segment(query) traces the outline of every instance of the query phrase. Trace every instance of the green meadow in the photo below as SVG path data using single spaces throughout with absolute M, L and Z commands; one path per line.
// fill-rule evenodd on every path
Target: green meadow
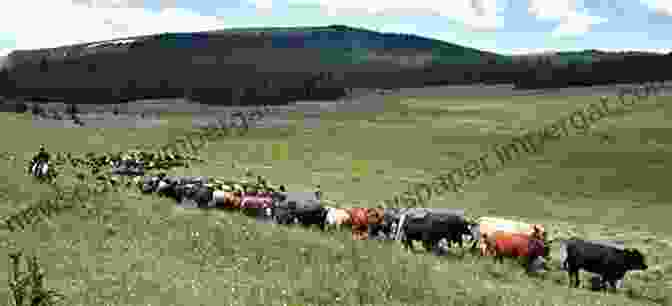
M 465 186 L 462 193 L 449 193 L 431 200 L 428 207 L 465 208 L 469 214 L 507 217 L 545 224 L 552 236 L 619 240 L 646 253 L 649 271 L 627 273 L 624 289 L 606 294 L 587 290 L 589 274 L 582 272 L 582 289 L 568 289 L 567 274 L 558 268 L 558 248 L 554 246 L 550 272 L 529 277 L 513 260 L 500 265 L 454 248 L 447 257 L 405 251 L 396 242 L 352 241 L 348 232 L 327 234 L 316 230 L 257 223 L 237 213 L 178 209 L 172 200 L 143 195 L 130 189 L 90 198 L 86 206 L 65 210 L 20 232 L 0 231 L 0 259 L 14 247 L 38 256 L 46 272 L 46 286 L 67 295 L 67 305 L 507 305 L 672 305 L 672 228 L 670 224 L 672 193 L 664 166 L 672 162 L 672 130 L 666 113 L 671 97 L 649 97 L 626 111 L 617 111 L 596 123 L 586 134 L 567 136 L 546 144 L 540 154 L 525 156 Z M 170 171 L 175 174 L 241 178 L 246 168 L 292 190 L 307 190 L 321 184 L 325 197 L 340 206 L 373 206 L 408 188 L 408 183 L 429 181 L 432 177 L 456 167 L 529 130 L 538 129 L 596 101 L 598 97 L 418 97 L 388 96 L 383 112 L 321 113 L 319 125 L 305 129 L 301 113 L 292 113 L 289 127 L 251 130 L 247 135 L 224 138 L 208 144 L 200 154 L 207 162 Z M 18 155 L 18 160 L 0 160 L 0 212 L 4 217 L 55 194 L 48 187 L 35 183 L 26 174 L 25 167 L 41 142 L 52 152 L 100 152 L 124 150 L 146 145 L 162 145 L 189 131 L 188 114 L 165 114 L 166 126 L 151 129 L 35 128 L 29 114 L 0 113 L 5 151 Z M 4 275 L 10 271 L 9 260 L 1 260 L 0 271 Z M 9 300 L 9 289 L 1 286 L 0 300 Z

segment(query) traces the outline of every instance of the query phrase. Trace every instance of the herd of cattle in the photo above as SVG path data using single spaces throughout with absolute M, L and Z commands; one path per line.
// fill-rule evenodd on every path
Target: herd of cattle
M 342 208 L 336 207 L 321 199 L 321 192 L 302 192 L 288 191 L 282 186 L 269 186 L 260 176 L 255 183 L 203 177 L 179 177 L 162 174 L 155 176 L 140 176 L 148 169 L 163 170 L 199 159 L 192 156 L 175 156 L 142 151 L 134 151 L 126 154 L 98 155 L 89 153 L 82 157 L 57 154 L 54 165 L 70 164 L 76 168 L 89 168 L 90 174 L 100 178 L 113 180 L 116 175 L 131 176 L 142 193 L 151 194 L 172 198 L 183 206 L 236 210 L 261 221 L 282 224 L 301 224 L 305 226 L 317 226 L 325 232 L 345 227 L 351 228 L 353 240 L 386 240 L 401 241 L 407 249 L 413 249 L 415 240 L 421 242 L 425 249 L 438 255 L 445 254 L 454 243 L 462 248 L 465 241 L 471 241 L 470 251 L 478 248 L 481 256 L 491 256 L 497 261 L 502 262 L 504 256 L 524 259 L 526 270 L 532 274 L 548 268 L 547 264 L 553 239 L 549 239 L 544 226 L 540 224 L 531 224 L 506 219 L 490 217 L 471 218 L 461 209 L 431 208 L 368 208 L 364 207 Z M 597 274 L 592 278 L 592 289 L 606 290 L 608 286 L 619 288 L 627 271 L 648 269 L 644 256 L 640 251 L 604 241 L 588 241 L 576 238 L 559 241 L 560 268 L 569 272 L 570 286 L 579 287 L 579 269 Z M 109 166 L 111 172 L 102 171 Z
M 540 272 L 547 268 L 551 242 L 543 225 L 492 217 L 468 218 L 462 209 L 426 208 L 366 208 L 362 207 L 340 208 L 326 205 L 318 192 L 299 192 L 287 191 L 282 185 L 278 188 L 244 182 L 229 182 L 203 177 L 174 177 L 163 175 L 136 178 L 135 182 L 143 193 L 152 193 L 175 199 L 181 205 L 203 208 L 216 208 L 240 211 L 244 214 L 265 222 L 274 222 L 278 224 L 301 224 L 305 226 L 318 226 L 323 232 L 348 226 L 351 230 L 353 239 L 400 240 L 407 249 L 413 249 L 413 241 L 420 241 L 426 250 L 437 254 L 443 254 L 455 243 L 462 247 L 465 241 L 471 241 L 470 250 L 480 249 L 480 256 L 492 256 L 496 262 L 502 262 L 504 257 L 523 258 L 528 272 Z M 644 256 L 639 250 L 628 248 L 613 242 L 584 240 L 577 238 L 559 241 L 561 269 L 568 272 L 570 278 L 569 287 L 579 287 L 579 269 L 594 273 L 592 288 L 596 290 L 606 290 L 608 286 L 619 289 L 622 285 L 622 279 L 628 270 L 647 270 Z

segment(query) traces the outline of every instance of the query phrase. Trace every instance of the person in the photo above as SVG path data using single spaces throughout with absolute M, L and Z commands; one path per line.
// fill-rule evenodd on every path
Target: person
M 42 161 L 48 162 L 50 158 L 50 155 L 46 150 L 44 146 L 45 145 L 40 145 L 39 151 L 34 158 L 33 161 L 41 160 Z
M 318 185 L 316 187 L 315 195 L 317 200 L 321 200 L 322 198 L 322 194 L 321 187 L 322 186 Z
M 50 155 L 45 149 L 44 145 L 40 145 L 39 151 L 38 152 L 33 158 L 31 161 L 31 164 L 29 169 L 32 174 L 33 170 L 33 166 L 34 166 L 39 162 L 49 163 Z

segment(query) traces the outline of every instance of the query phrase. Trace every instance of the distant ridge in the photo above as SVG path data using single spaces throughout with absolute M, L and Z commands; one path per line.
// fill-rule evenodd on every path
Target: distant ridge
M 626 57 L 632 67 L 657 66 L 668 59 L 642 57 L 635 65 L 630 53 L 618 53 L 589 50 L 538 55 L 509 56 L 411 34 L 386 33 L 342 25 L 300 27 L 234 28 L 200 32 L 164 33 L 90 42 L 44 49 L 12 51 L 5 61 L 5 70 L 0 77 L 0 83 L 5 84 L 4 92 L 10 95 L 62 101 L 75 100 L 85 103 L 112 103 L 144 98 L 188 98 L 195 101 L 217 104 L 278 103 L 303 99 L 332 99 L 341 97 L 354 88 L 395 88 L 484 83 L 488 84 L 515 83 L 524 78 L 535 86 L 551 86 L 559 71 L 548 69 L 571 69 L 563 72 L 568 82 L 562 81 L 553 86 L 576 83 L 577 77 L 587 78 L 588 74 L 580 71 L 593 71 L 592 67 L 582 65 L 600 62 L 618 66 Z M 630 78 L 629 74 L 616 77 L 612 75 L 599 82 L 609 82 Z M 588 84 L 591 80 L 585 80 L 580 84 Z M 543 76 L 544 82 L 535 82 Z

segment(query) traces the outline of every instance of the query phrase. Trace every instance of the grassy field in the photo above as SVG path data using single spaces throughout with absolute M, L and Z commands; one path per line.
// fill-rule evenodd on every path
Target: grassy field
M 672 132 L 665 113 L 672 98 L 653 97 L 634 107 L 632 112 L 615 114 L 599 122 L 588 134 L 565 137 L 546 146 L 542 154 L 525 157 L 465 187 L 465 192 L 433 199 L 429 206 L 463 208 L 473 215 L 507 216 L 547 224 L 552 234 L 570 232 L 589 239 L 619 239 L 646 252 L 650 270 L 627 274 L 625 288 L 616 293 L 602 294 L 583 289 L 567 289 L 567 278 L 554 260 L 552 272 L 532 278 L 511 262 L 501 265 L 459 251 L 445 257 L 405 252 L 399 244 L 352 240 L 347 233 L 326 234 L 316 231 L 258 223 L 237 214 L 177 209 L 171 200 L 139 195 L 136 191 L 114 193 L 92 200 L 87 209 L 71 209 L 18 233 L 1 232 L 0 257 L 7 258 L 8 244 L 38 255 L 46 270 L 47 287 L 57 289 L 68 297 L 67 305 L 629 305 L 672 305 L 672 228 L 667 221 L 672 212 L 672 189 L 668 189 L 664 166 L 672 161 Z M 176 174 L 241 177 L 244 166 L 292 189 L 307 189 L 320 183 L 327 198 L 343 206 L 372 206 L 406 188 L 409 181 L 424 181 L 441 171 L 458 166 L 527 129 L 536 129 L 597 100 L 593 97 L 471 97 L 419 98 L 390 96 L 384 113 L 322 113 L 318 127 L 304 130 L 302 114 L 293 114 L 290 128 L 253 130 L 245 137 L 228 138 L 209 145 L 203 153 L 209 163 L 172 171 Z M 177 122 L 166 129 L 46 129 L 33 127 L 28 115 L 0 113 L 5 150 L 19 155 L 21 162 L 1 160 L 0 213 L 8 215 L 53 193 L 27 178 L 23 167 L 42 141 L 51 151 L 76 152 L 123 150 L 140 145 L 163 144 L 186 130 L 188 123 L 179 115 L 161 116 Z M 8 288 L 1 289 L 0 300 L 8 299 Z M 613 137 L 610 143 L 601 143 L 604 133 Z M 0 266 L 2 272 L 10 271 L 6 259 Z M 583 273 L 584 287 L 589 274 Z M 557 245 L 552 256 L 558 257 Z

